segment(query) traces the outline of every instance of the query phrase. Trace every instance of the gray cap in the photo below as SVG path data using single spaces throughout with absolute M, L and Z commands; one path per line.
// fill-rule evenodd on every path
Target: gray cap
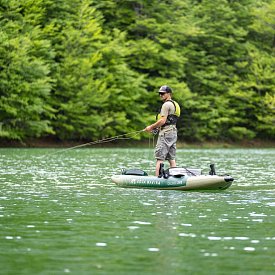
M 172 93 L 172 89 L 170 87 L 166 85 L 162 86 L 161 86 L 158 92 L 163 92 Z

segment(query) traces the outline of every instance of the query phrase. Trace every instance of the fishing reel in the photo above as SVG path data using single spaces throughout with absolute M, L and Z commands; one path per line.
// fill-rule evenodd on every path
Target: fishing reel
M 157 128 L 154 129 L 150 132 L 154 135 L 157 135 L 159 133 L 159 129 Z

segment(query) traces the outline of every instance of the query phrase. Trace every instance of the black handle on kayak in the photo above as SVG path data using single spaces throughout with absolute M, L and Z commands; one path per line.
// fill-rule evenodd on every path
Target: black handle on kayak
M 160 178 L 164 176 L 164 164 L 162 163 L 160 163 L 159 172 L 159 176 L 158 177 Z
M 210 164 L 210 170 L 209 175 L 216 175 L 215 166 L 215 164 Z

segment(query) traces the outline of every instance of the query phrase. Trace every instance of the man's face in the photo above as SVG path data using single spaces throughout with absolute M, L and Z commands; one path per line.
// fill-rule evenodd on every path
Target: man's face
M 164 92 L 159 92 L 159 96 L 160 96 L 162 101 L 166 101 L 167 97 L 168 97 L 168 93 Z

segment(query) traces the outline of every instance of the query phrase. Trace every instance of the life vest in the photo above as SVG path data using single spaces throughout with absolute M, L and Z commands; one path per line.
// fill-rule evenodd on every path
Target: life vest
M 166 122 L 162 127 L 169 125 L 176 125 L 177 121 L 180 116 L 180 108 L 179 104 L 175 101 L 171 100 L 168 100 L 163 103 L 164 104 L 169 101 L 172 102 L 175 108 L 175 110 L 174 114 L 169 114 L 167 117 Z M 161 117 L 160 113 L 161 109 L 160 108 L 159 112 L 156 117 L 156 120 L 159 120 Z

